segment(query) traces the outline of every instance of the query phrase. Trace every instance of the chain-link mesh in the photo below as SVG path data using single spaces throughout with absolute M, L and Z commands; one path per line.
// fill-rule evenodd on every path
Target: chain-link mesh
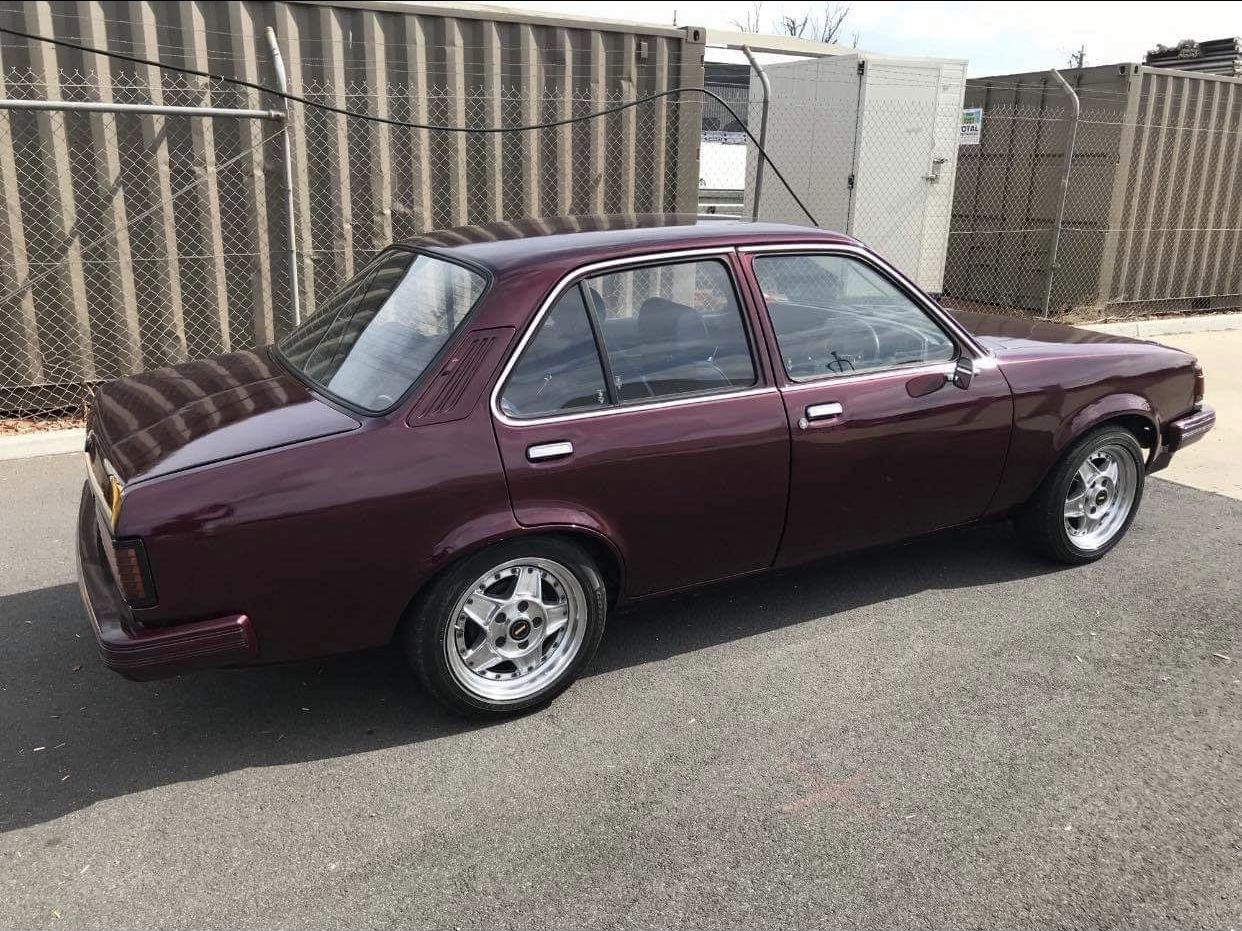
M 757 145 L 744 134 L 706 126 L 703 133 L 700 202 L 702 212 L 756 214 L 762 219 L 820 226 L 850 233 L 877 250 L 930 292 L 941 292 L 952 199 L 964 73 L 962 64 L 897 64 L 867 60 L 857 54 L 813 59 L 769 60 L 764 66 L 772 90 L 766 105 L 768 125 L 765 146 L 770 162 L 762 161 Z M 747 88 L 724 84 L 708 87 L 748 117 L 750 131 L 758 136 L 766 104 L 761 81 L 754 75 Z
M 1076 321 L 1242 307 L 1242 177 L 1242 97 L 1230 83 L 1206 79 L 1144 79 L 1131 93 L 1083 87 L 1077 122 L 1062 90 L 1049 78 L 1038 76 L 1051 87 L 1016 86 L 1002 78 L 965 82 L 959 69 L 848 56 L 769 62 L 768 153 L 821 226 L 850 233 L 870 245 L 951 307 Z M 718 112 L 710 121 L 704 110 L 700 202 L 703 212 L 751 214 L 758 187 L 758 152 L 743 136 L 723 132 Z M 806 224 L 806 215 L 768 167 L 763 178 L 759 217 Z M 744 105 L 755 133 L 764 107 L 760 81 L 752 76 L 749 88 L 723 85 L 711 89 Z M 977 142 L 961 144 L 962 107 L 983 110 Z M 1064 218 L 1057 226 L 1064 179 Z M 1076 121 L 1073 154 L 1066 154 Z
M 0 258 L 0 413 L 10 430 L 42 420 L 73 423 L 92 385 L 118 376 L 264 343 L 290 324 L 284 238 L 284 201 L 269 169 L 278 155 L 283 124 L 275 121 L 32 110 L 0 113 L 0 149 L 8 163 L 3 167 L 8 212 Z M 108 88 L 112 103 L 243 108 L 257 105 L 233 87 L 172 75 L 156 91 L 130 73 L 111 75 Z M 9 99 L 90 101 L 100 99 L 96 77 L 63 72 L 51 92 L 30 73 L 11 70 L 4 81 Z
M 16 206 L 0 249 L 0 416 L 12 431 L 47 421 L 73 423 L 91 386 L 119 375 L 271 342 L 293 325 L 286 263 L 289 245 L 283 188 L 282 133 L 290 133 L 301 313 L 308 317 L 382 247 L 433 229 L 525 217 L 673 212 L 688 199 L 681 194 L 677 138 L 683 101 L 666 97 L 590 121 L 530 131 L 478 134 L 409 129 L 291 104 L 287 123 L 272 120 L 43 111 L 0 111 L 0 151 L 10 144 Z M 399 120 L 474 127 L 516 126 L 582 116 L 631 99 L 624 93 L 581 93 L 549 89 L 536 101 L 514 89 L 498 96 L 443 90 L 417 95 L 404 85 L 378 97 L 365 82 L 348 82 L 342 91 L 310 80 L 301 89 L 308 100 Z M 163 75 L 157 92 L 133 75 L 117 74 L 110 81 L 111 103 L 260 108 L 259 94 L 173 74 Z M 97 75 L 63 74 L 52 89 L 29 73 L 9 71 L 4 88 L 11 99 L 99 100 Z
M 674 212 L 680 204 L 677 135 L 682 101 L 667 97 L 584 122 L 536 130 L 473 134 L 396 127 L 301 105 L 290 108 L 291 128 L 305 152 L 294 154 L 295 188 L 304 194 L 298 249 L 311 260 L 304 263 L 303 300 L 310 308 L 340 285 L 360 264 L 389 243 L 435 229 L 533 217 Z M 570 94 L 551 89 L 535 100 L 517 88 L 495 95 L 441 91 L 415 97 L 402 87 L 379 99 L 366 84 L 353 81 L 342 95 L 323 85 L 308 82 L 302 93 L 311 101 L 347 107 L 350 111 L 414 122 L 482 128 L 519 126 L 581 117 L 628 101 L 632 94 Z
M 1138 120 L 1115 100 L 1101 102 L 1084 93 L 1083 113 L 1076 122 L 1072 109 L 1001 105 L 984 108 L 980 144 L 961 148 L 945 291 L 953 303 L 1010 313 L 1034 313 L 1079 320 L 1236 307 L 1242 304 L 1242 266 L 1236 261 L 1239 227 L 1238 115 L 1213 96 L 1228 87 L 1205 81 L 1196 91 L 1209 98 L 1167 114 Z M 1056 219 L 1064 180 L 1064 219 L 1058 230 Z M 1077 128 L 1071 155 L 1066 153 L 1075 121 Z

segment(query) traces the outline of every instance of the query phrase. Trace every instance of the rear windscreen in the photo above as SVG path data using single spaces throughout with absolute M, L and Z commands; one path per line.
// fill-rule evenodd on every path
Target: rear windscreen
M 486 282 L 483 275 L 455 263 L 402 249 L 388 250 L 364 269 L 326 306 L 279 342 L 277 351 L 286 362 L 327 393 L 375 414 L 389 409 L 402 398 L 463 321 L 484 290 Z

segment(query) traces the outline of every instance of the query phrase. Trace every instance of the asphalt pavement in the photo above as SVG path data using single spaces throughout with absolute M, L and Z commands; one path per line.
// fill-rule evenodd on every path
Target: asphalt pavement
M 71 536 L 82 467 L 76 456 L 0 463 L 0 925 L 27 927 L 707 927 L 1228 927 L 1242 925 L 1242 501 L 1154 479 L 1128 539 L 1100 564 L 1065 570 L 1027 557 L 1005 525 L 952 533 L 898 548 L 710 588 L 614 616 L 592 672 L 548 709 L 504 724 L 470 726 L 428 705 L 393 652 L 383 650 L 286 667 L 201 673 L 153 684 L 129 683 L 102 668 L 77 598 Z

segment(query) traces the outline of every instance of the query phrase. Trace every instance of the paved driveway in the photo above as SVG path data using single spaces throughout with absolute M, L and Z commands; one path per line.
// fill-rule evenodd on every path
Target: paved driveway
M 1227 495 L 1242 501 L 1242 329 L 1234 330 L 1153 337 L 1156 341 L 1182 349 L 1195 355 L 1205 370 L 1206 400 L 1218 410 L 1218 422 L 1216 428 L 1183 454 L 1175 457 L 1164 478 Z
M 1242 921 L 1242 669 L 1238 662 L 1242 502 L 1155 479 L 1128 540 L 1101 565 L 1064 571 L 1025 557 L 1005 527 L 990 527 L 655 603 L 614 618 L 593 672 L 550 709 L 504 725 L 468 727 L 424 705 L 397 658 L 384 651 L 283 668 L 209 673 L 139 686 L 102 670 L 77 602 L 70 551 L 79 462 L 67 457 L 2 464 L 0 491 L 0 926 L 607 926 L 1230 926 Z

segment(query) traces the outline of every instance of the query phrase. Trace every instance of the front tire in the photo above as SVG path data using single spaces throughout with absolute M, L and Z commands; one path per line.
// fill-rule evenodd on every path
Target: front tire
M 460 562 L 443 573 L 418 600 L 403 630 L 402 643 L 419 680 L 435 698 L 455 712 L 472 716 L 492 716 L 517 713 L 549 703 L 580 675 L 597 649 L 604 632 L 607 605 L 606 587 L 592 559 L 578 546 L 558 538 L 531 538 L 500 543 Z
M 1071 565 L 1081 565 L 1100 559 L 1120 541 L 1132 522 L 1142 498 L 1145 475 L 1145 461 L 1142 449 L 1133 434 L 1122 427 L 1105 425 L 1085 435 L 1068 450 L 1015 521 L 1019 535 L 1028 548 L 1045 557 Z

